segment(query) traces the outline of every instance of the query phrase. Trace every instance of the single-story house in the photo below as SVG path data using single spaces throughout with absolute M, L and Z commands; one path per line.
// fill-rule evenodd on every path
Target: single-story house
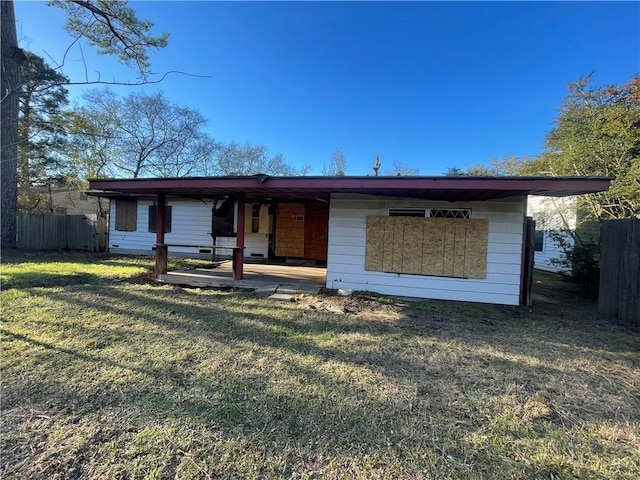
M 516 305 L 529 302 L 534 236 L 532 224 L 527 218 L 527 197 L 533 194 L 560 197 L 603 191 L 609 188 L 610 179 L 594 177 L 276 177 L 258 175 L 232 177 L 116 179 L 90 181 L 90 194 L 111 198 L 109 240 L 109 251 L 123 253 L 148 253 L 156 249 L 156 275 L 165 274 L 167 253 L 205 255 L 223 252 L 233 255 L 236 279 L 241 278 L 245 258 L 281 259 L 294 258 L 326 262 L 326 287 L 371 291 L 391 295 Z

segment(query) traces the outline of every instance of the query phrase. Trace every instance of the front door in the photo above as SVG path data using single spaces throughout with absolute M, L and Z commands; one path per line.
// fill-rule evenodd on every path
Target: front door
M 307 203 L 305 207 L 304 242 L 304 258 L 326 262 L 327 258 L 328 244 L 328 229 L 329 207 L 328 203 L 313 202 L 315 203 Z

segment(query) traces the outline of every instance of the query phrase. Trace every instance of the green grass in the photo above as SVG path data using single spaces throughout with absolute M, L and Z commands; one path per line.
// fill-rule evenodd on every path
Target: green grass
M 579 300 L 554 276 L 537 276 L 536 290 L 542 299 L 531 309 L 433 301 L 407 302 L 367 294 L 350 298 L 305 296 L 292 303 L 276 303 L 257 296 L 197 289 L 177 289 L 149 282 L 153 266 L 150 259 L 73 254 L 28 255 L 15 253 L 2 257 L 2 478 L 49 478 L 167 478 L 367 478 L 603 478 L 640 479 L 640 341 L 638 336 L 599 319 L 593 305 Z M 322 301 L 345 306 L 353 313 L 341 315 L 307 307 Z

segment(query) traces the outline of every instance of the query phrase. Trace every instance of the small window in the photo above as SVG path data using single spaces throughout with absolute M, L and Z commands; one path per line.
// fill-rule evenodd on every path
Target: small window
M 415 209 L 409 208 L 405 209 L 395 208 L 389 208 L 389 217 L 426 217 L 426 209 Z
M 148 231 L 154 233 L 156 232 L 157 214 L 157 205 L 149 205 L 148 226 Z M 172 206 L 165 206 L 165 233 L 170 233 L 172 225 Z
M 251 228 L 251 232 L 253 233 L 257 233 L 259 232 L 260 222 L 260 216 L 261 204 L 253 204 L 252 207 Z
M 137 227 L 137 200 L 133 199 L 116 199 L 116 208 L 115 229 L 118 231 L 136 231 Z
M 535 251 L 542 252 L 544 248 L 544 231 L 542 230 L 536 230 L 535 233 Z
M 429 212 L 429 217 L 434 218 L 438 218 L 471 219 L 471 209 L 431 209 Z
M 216 237 L 235 237 L 236 235 L 234 231 L 234 208 L 228 208 L 224 214 L 224 216 L 218 216 L 217 214 L 213 216 L 213 232 Z

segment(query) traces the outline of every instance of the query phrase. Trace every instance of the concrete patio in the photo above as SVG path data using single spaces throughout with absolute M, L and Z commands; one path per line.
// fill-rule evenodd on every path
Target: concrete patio
M 252 289 L 261 293 L 296 293 L 300 292 L 317 293 L 326 283 L 326 268 L 318 266 L 282 264 L 244 263 L 243 273 L 243 280 L 234 280 L 230 261 L 222 261 L 213 268 L 183 269 L 169 272 L 158 277 L 159 282 L 177 285 L 184 285 L 198 287 L 231 288 Z

